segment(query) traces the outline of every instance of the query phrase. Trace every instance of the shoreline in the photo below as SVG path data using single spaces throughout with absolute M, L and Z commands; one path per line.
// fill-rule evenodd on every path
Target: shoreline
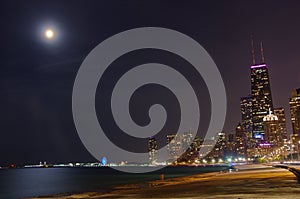
M 269 198 L 297 198 L 300 193 L 300 185 L 294 175 L 290 172 L 286 170 L 263 165 L 256 165 L 259 167 L 239 166 L 236 167 L 237 171 L 233 172 L 214 172 L 167 179 L 163 181 L 159 180 L 143 182 L 143 183 L 121 185 L 113 187 L 109 192 L 90 192 L 75 194 L 38 197 L 30 198 L 33 199 L 51 199 L 55 198 L 66 199 L 84 198 L 88 199 L 105 198 L 121 198 L 125 199 L 134 198 L 237 198 Z

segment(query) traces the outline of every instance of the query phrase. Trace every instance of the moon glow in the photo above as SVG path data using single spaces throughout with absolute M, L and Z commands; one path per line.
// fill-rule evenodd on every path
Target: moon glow
M 48 39 L 52 39 L 54 36 L 55 35 L 53 30 L 49 29 L 47 29 L 44 34 L 46 35 L 44 36 Z

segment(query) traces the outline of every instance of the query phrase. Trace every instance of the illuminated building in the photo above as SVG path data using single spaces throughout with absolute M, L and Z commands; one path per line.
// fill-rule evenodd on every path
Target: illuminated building
M 215 146 L 215 149 L 218 150 L 218 156 L 219 158 L 224 156 L 225 155 L 224 153 L 226 149 L 226 134 L 224 132 L 220 132 L 219 134 L 218 132 L 218 138 L 217 142 Z
M 197 156 L 199 156 L 200 147 L 203 141 L 204 140 L 202 140 L 198 137 L 196 136 L 191 145 L 190 148 L 193 153 L 193 151 L 196 152 L 197 151 L 198 152 Z
M 283 146 L 283 140 L 282 133 L 280 130 L 279 120 L 277 116 L 271 113 L 271 110 L 270 113 L 266 116 L 263 118 L 264 126 L 264 143 L 266 144 L 270 144 L 272 148 L 280 147 Z
M 300 88 L 299 88 L 292 91 L 292 96 L 289 101 L 290 109 L 291 120 L 293 129 L 293 134 L 300 134 Z
M 245 157 L 245 158 L 250 157 L 254 157 L 255 155 L 254 153 L 256 145 L 257 144 L 254 138 L 253 137 L 253 132 L 252 134 L 253 128 L 253 121 L 252 110 L 253 100 L 251 96 L 252 95 L 250 95 L 246 97 L 242 97 L 240 100 L 241 112 L 241 116 L 242 120 L 241 121 L 241 125 L 243 129 L 245 136 L 243 139 L 245 146 L 244 152 L 240 154 L 242 154 L 246 152 Z
M 155 164 L 157 161 L 157 149 L 158 151 L 157 140 L 154 138 L 149 138 L 148 142 L 148 146 L 149 160 L 149 164 Z
M 214 142 L 215 144 L 213 149 L 207 156 L 207 158 L 212 159 L 216 159 L 223 158 L 225 156 L 226 148 L 226 134 L 224 132 L 220 132 L 220 134 L 219 132 L 217 138 L 214 138 Z
M 295 113 L 295 126 L 294 124 L 295 130 L 295 135 L 296 133 L 299 137 L 300 135 L 300 108 L 299 106 Z
M 182 145 L 180 136 L 176 134 L 171 134 L 167 135 L 167 145 L 169 160 L 169 162 L 173 162 L 177 160 L 180 156 L 182 152 Z
M 183 133 L 181 136 L 181 138 L 182 142 L 181 140 L 182 148 L 183 150 L 186 149 L 190 148 L 191 143 L 192 145 L 193 139 L 193 133 L 191 132 L 185 132 L 187 133 Z
M 246 97 L 242 97 L 240 100 L 241 111 L 241 115 L 242 119 L 241 124 L 243 127 L 244 131 L 248 132 L 248 133 L 252 134 L 252 125 L 253 127 L 252 118 L 252 98 L 250 95 Z
M 285 112 L 284 108 L 280 107 L 281 108 L 274 108 L 274 116 L 275 114 L 278 118 L 279 128 L 279 132 L 281 133 L 282 137 L 282 139 L 287 139 L 288 136 L 287 135 L 286 121 Z
M 201 144 L 201 140 L 197 137 L 194 137 L 196 138 L 190 141 L 192 141 L 191 144 L 189 139 L 188 143 L 190 143 L 190 144 L 187 149 L 180 157 L 178 160 L 179 163 L 194 163 L 199 161 L 199 153 Z M 189 138 L 193 138 L 189 136 L 189 133 L 186 134 L 183 134 L 183 139 L 182 141 L 183 145 L 186 141 L 185 140 L 186 138 L 184 137 L 188 136 Z
M 292 91 L 292 95 L 289 101 L 290 109 L 291 121 L 292 123 L 293 133 L 291 136 L 292 142 L 294 146 L 293 150 L 299 150 L 300 132 L 300 88 L 299 88 Z
M 241 123 L 239 123 L 236 128 L 236 150 L 237 156 L 246 157 L 247 153 L 246 144 L 246 134 Z
M 214 139 L 205 139 L 207 140 L 203 140 L 203 142 L 202 142 L 200 147 L 201 149 L 200 153 L 199 154 L 200 159 L 206 158 L 207 157 L 212 153 L 211 150 L 215 146 L 215 142 L 216 143 Z
M 254 138 L 261 139 L 263 139 L 264 132 L 264 128 L 263 119 L 267 114 L 268 116 L 268 111 L 269 109 L 273 110 L 273 105 L 270 85 L 270 81 L 268 71 L 268 67 L 264 60 L 262 43 L 261 46 L 261 55 L 262 59 L 260 64 L 256 64 L 255 60 L 253 44 L 253 39 L 252 41 L 252 56 L 253 64 L 251 67 L 251 85 L 252 107 L 252 118 L 253 126 L 252 130 Z
M 167 135 L 167 146 L 169 157 L 169 161 L 167 162 L 187 163 L 192 163 L 199 159 L 199 153 L 201 142 L 201 140 L 197 137 L 193 138 L 193 133 L 191 132 L 187 132 L 180 135 L 177 135 L 173 134 Z
M 229 157 L 234 157 L 236 154 L 236 146 L 235 135 L 233 134 L 229 134 L 227 138 L 228 138 L 226 142 L 226 156 Z

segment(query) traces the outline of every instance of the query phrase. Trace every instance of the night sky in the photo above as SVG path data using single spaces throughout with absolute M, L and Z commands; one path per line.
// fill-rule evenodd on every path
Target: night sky
M 240 120 L 240 97 L 250 94 L 250 70 L 249 65 L 251 64 L 250 35 L 254 35 L 257 58 L 261 39 L 264 43 L 266 61 L 269 66 L 269 70 L 274 107 L 283 107 L 287 109 L 287 117 L 289 122 L 288 102 L 292 89 L 300 88 L 300 25 L 300 1 L 295 1 L 209 1 L 108 1 L 29 1 L 2 2 L 0 15 L 1 33 L 0 42 L 1 48 L 0 95 L 0 131 L 1 135 L 0 144 L 0 165 L 5 165 L 13 162 L 19 164 L 45 162 L 94 161 L 82 144 L 76 132 L 72 115 L 72 89 L 76 74 L 83 60 L 92 49 L 102 41 L 115 34 L 133 28 L 153 26 L 173 29 L 181 32 L 191 37 L 200 43 L 210 54 L 219 68 L 226 87 L 228 103 L 228 111 L 224 131 L 231 133 L 235 131 L 235 127 Z M 53 41 L 49 42 L 43 36 L 42 30 L 48 26 L 53 27 L 58 37 Z M 287 128 L 291 132 L 290 121 Z

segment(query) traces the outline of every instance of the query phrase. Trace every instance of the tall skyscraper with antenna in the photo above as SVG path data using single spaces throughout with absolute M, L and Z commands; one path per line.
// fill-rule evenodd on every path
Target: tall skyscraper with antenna
M 251 72 L 251 85 L 252 107 L 252 121 L 253 123 L 252 130 L 254 138 L 263 139 L 264 131 L 264 127 L 263 118 L 268 115 L 269 109 L 273 110 L 273 105 L 271 91 L 270 82 L 267 63 L 266 65 L 265 61 L 264 52 L 262 41 L 260 44 L 260 48 L 261 60 L 259 63 L 256 63 L 254 47 L 253 36 L 251 39 L 252 65 L 250 66 Z

